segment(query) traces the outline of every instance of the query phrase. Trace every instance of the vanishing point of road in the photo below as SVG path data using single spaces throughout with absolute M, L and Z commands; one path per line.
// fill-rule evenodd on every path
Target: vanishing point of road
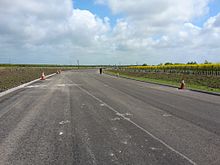
M 196 164 L 201 165 L 220 165 L 220 97 L 212 95 L 186 90 L 179 90 L 174 88 L 151 84 L 105 75 L 99 75 L 96 70 L 86 70 L 82 71 L 67 71 L 49 78 L 44 81 L 39 81 L 4 96 L 0 97 L 0 165 L 112 165 L 116 164 L 121 165 L 190 165 Z

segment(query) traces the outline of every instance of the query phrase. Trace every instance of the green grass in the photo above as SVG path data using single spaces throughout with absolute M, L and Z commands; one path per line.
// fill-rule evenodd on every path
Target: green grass
M 149 74 L 143 73 L 133 73 L 111 70 L 107 70 L 109 71 L 105 71 L 105 73 L 113 75 L 117 75 L 118 72 L 120 75 L 120 77 L 128 78 L 141 81 L 153 83 L 157 83 L 167 85 L 171 85 L 175 87 L 179 87 L 181 79 L 184 78 L 184 79 L 186 83 L 186 88 L 190 89 L 201 90 L 211 92 L 220 92 L 220 87 L 219 89 L 220 83 L 220 78 L 218 77 L 208 77 L 192 75 L 187 75 L 173 74 L 169 74 L 147 73 Z

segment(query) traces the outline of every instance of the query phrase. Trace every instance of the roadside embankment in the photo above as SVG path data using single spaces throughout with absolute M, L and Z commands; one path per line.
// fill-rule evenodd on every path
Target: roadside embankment
M 175 87 L 179 87 L 181 80 L 184 79 L 186 83 L 186 88 L 190 89 L 197 90 L 212 92 L 216 92 L 220 93 L 220 77 L 218 76 L 214 76 L 194 75 L 179 74 L 173 73 L 145 73 L 131 72 L 119 70 L 106 70 L 105 73 L 117 76 L 119 73 L 120 77 L 128 78 L 136 80 L 148 82 L 152 83 L 156 83 L 160 84 L 173 86 Z

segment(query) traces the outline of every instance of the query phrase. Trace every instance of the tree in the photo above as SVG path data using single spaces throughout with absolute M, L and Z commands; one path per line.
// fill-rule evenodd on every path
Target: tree
M 193 65 L 198 63 L 195 61 L 191 61 L 193 62 L 189 62 L 186 64 L 193 64 Z
M 208 62 L 206 59 L 204 63 L 205 64 L 211 64 L 211 62 Z
M 174 65 L 170 62 L 167 62 L 163 65 Z

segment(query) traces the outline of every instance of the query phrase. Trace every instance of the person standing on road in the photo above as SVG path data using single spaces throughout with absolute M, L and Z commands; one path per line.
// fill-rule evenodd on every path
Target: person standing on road
M 102 74 L 102 68 L 98 69 L 100 70 L 100 74 Z

